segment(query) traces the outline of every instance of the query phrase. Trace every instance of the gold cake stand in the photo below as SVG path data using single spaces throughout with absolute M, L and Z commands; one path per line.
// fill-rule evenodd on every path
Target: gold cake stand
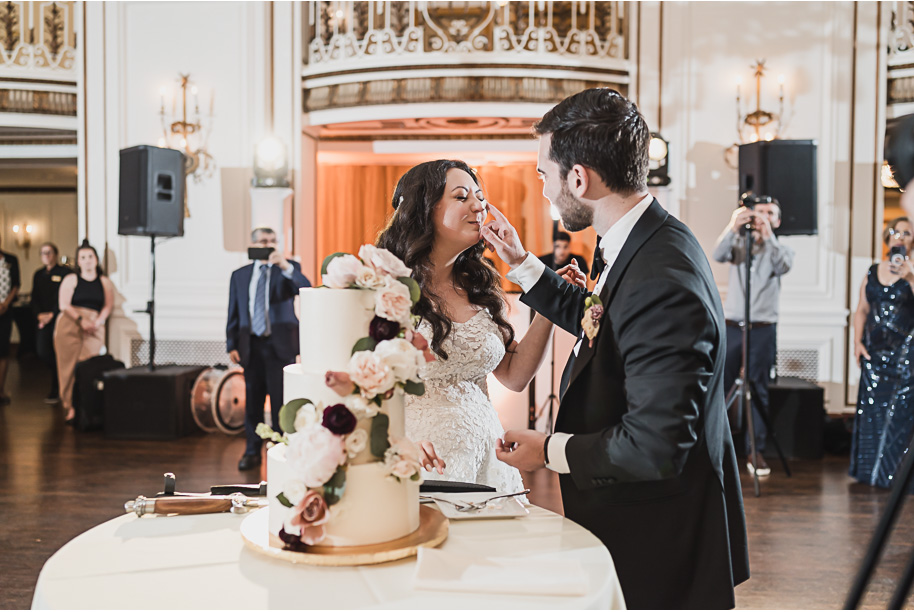
M 420 526 L 416 531 L 402 538 L 374 545 L 345 547 L 311 546 L 304 552 L 283 549 L 281 541 L 269 533 L 268 523 L 269 515 L 267 507 L 252 513 L 243 520 L 240 530 L 245 543 L 250 548 L 262 554 L 289 562 L 321 566 L 353 566 L 377 564 L 401 559 L 416 555 L 419 547 L 434 547 L 444 542 L 448 535 L 449 521 L 437 508 L 424 505 L 420 507 Z

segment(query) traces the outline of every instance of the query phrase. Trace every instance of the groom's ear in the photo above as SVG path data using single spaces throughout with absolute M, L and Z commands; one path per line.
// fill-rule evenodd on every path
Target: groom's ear
M 582 198 L 589 189 L 591 178 L 587 169 L 579 164 L 575 164 L 570 170 L 566 178 L 569 190 L 578 198 Z

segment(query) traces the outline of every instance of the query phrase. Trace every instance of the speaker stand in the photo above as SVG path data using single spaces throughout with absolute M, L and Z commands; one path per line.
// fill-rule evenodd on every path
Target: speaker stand
M 134 311 L 137 313 L 145 313 L 149 314 L 149 360 L 148 367 L 149 371 L 155 371 L 155 351 L 156 347 L 155 330 L 155 294 L 156 272 L 155 254 L 156 246 L 156 235 L 150 236 L 151 246 L 150 269 L 151 283 L 150 298 L 145 309 Z

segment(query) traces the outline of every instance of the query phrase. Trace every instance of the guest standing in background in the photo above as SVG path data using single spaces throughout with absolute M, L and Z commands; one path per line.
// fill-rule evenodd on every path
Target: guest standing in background
M 759 412 L 759 403 L 764 410 L 768 409 L 770 375 L 776 359 L 776 334 L 782 276 L 790 271 L 795 255 L 794 250 L 779 241 L 773 232 L 781 225 L 781 211 L 777 199 L 762 195 L 745 194 L 740 207 L 736 209 L 718 241 L 713 254 L 715 260 L 722 263 L 730 263 L 729 277 L 725 308 L 727 343 L 724 389 L 729 392 L 740 373 L 742 365 L 743 326 L 745 314 L 746 225 L 752 225 L 754 242 L 752 246 L 751 290 L 749 342 L 750 348 L 748 377 L 754 384 L 755 390 L 752 403 L 752 414 L 758 465 L 753 464 L 748 426 L 745 433 L 747 468 L 750 473 L 757 470 L 758 476 L 768 476 L 771 471 L 762 454 L 766 446 L 767 428 Z
M 0 251 L 0 405 L 10 404 L 11 397 L 4 391 L 8 368 L 13 317 L 11 307 L 18 295 L 21 286 L 20 275 L 20 270 L 17 258 L 12 254 Z
M 586 260 L 583 256 L 571 253 L 570 245 L 571 237 L 567 232 L 562 231 L 555 234 L 552 253 L 537 257 L 550 269 L 556 271 L 574 262 L 585 277 L 589 274 L 589 267 Z
M 890 487 L 894 476 L 910 443 L 914 429 L 914 373 L 910 362 L 914 357 L 914 292 L 914 267 L 906 256 L 900 265 L 884 260 L 870 267 L 861 287 L 858 305 L 854 318 L 855 358 L 861 368 L 856 415 L 854 425 L 849 474 L 860 482 L 885 488 Z M 906 216 L 891 221 L 882 236 L 887 247 L 903 247 L 908 254 L 912 246 L 912 226 Z
M 51 384 L 49 393 L 45 399 L 46 403 L 53 404 L 59 402 L 59 384 L 54 346 L 54 332 L 59 311 L 59 291 L 62 280 L 73 271 L 70 268 L 60 265 L 58 260 L 59 252 L 58 247 L 52 243 L 46 242 L 40 246 L 40 255 L 43 266 L 34 273 L 31 298 L 31 307 L 37 321 L 36 344 L 36 351 L 40 359 L 51 371 Z
M 299 324 L 294 309 L 294 299 L 299 293 L 299 288 L 312 286 L 297 262 L 286 260 L 277 249 L 277 236 L 274 230 L 267 228 L 256 228 L 251 235 L 252 247 L 273 248 L 267 259 L 255 261 L 233 272 L 230 282 L 230 291 L 226 333 L 226 343 L 231 362 L 243 366 L 246 389 L 246 414 L 245 418 L 246 448 L 237 468 L 242 471 L 261 466 L 262 439 L 256 434 L 256 427 L 263 421 L 266 396 L 270 395 L 272 428 L 279 432 L 279 410 L 283 402 L 283 368 L 294 362 L 299 352 Z
M 105 342 L 105 324 L 112 311 L 114 303 L 114 290 L 113 285 L 100 266 L 97 251 L 85 239 L 75 254 L 79 273 L 66 276 L 60 283 L 59 300 L 60 315 L 57 320 L 54 335 L 54 347 L 56 351 L 60 396 L 65 412 L 65 418 L 68 425 L 76 424 L 72 397 L 77 363 L 99 355 Z

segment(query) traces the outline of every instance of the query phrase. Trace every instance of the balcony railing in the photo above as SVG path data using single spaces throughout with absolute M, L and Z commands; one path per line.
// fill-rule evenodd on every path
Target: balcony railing
M 627 84 L 630 68 L 628 7 L 623 2 L 567 1 L 563 2 L 543 1 L 495 2 L 467 1 L 439 2 L 431 1 L 320 1 L 306 4 L 304 71 L 306 112 L 336 107 L 438 101 L 502 101 L 541 102 L 554 101 L 568 94 L 559 81 L 569 79 L 585 84 Z
M 10 78 L 50 80 L 67 83 L 76 83 L 75 69 L 76 57 L 75 1 L 49 2 L 0 1 L 0 76 Z

